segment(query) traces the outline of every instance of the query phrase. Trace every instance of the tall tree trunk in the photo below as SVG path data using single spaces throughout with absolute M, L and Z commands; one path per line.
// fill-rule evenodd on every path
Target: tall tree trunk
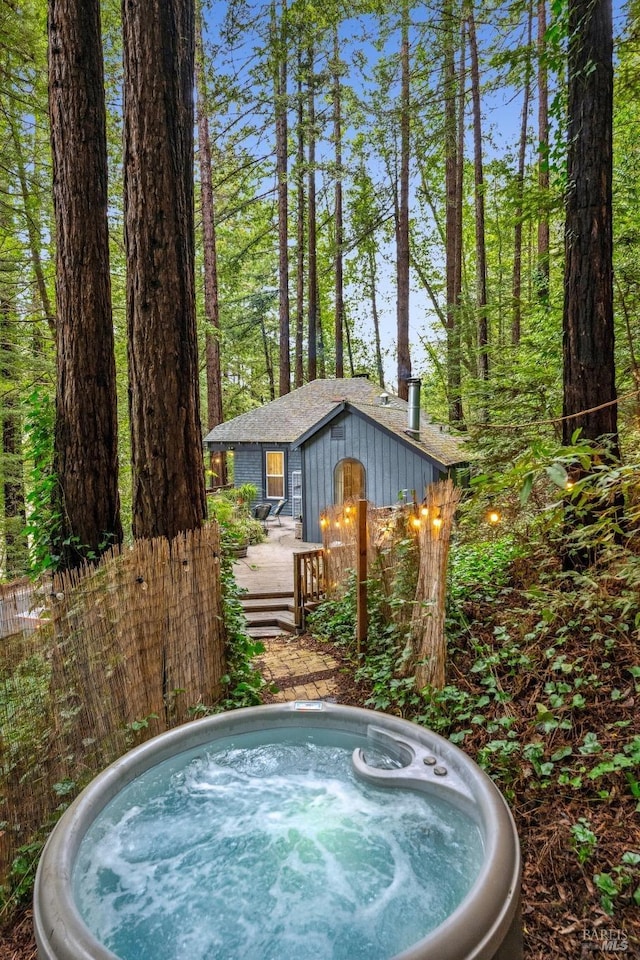
M 288 247 L 288 123 L 287 80 L 287 9 L 286 0 L 282 2 L 280 30 L 278 34 L 276 2 L 272 0 L 272 20 L 274 68 L 274 93 L 276 140 L 276 170 L 278 205 L 279 297 L 279 396 L 290 393 L 291 383 L 290 350 L 289 260 Z
M 196 40 L 197 115 L 203 242 L 204 276 L 204 308 L 207 327 L 205 349 L 206 357 L 207 409 L 207 425 L 208 431 L 223 422 L 223 400 L 220 349 L 220 329 L 215 206 L 212 175 L 211 143 L 208 116 L 201 17 L 199 13 Z
M 511 341 L 514 346 L 519 345 L 521 336 L 522 304 L 522 231 L 524 196 L 524 185 L 529 106 L 531 91 L 531 50 L 533 23 L 533 0 L 531 0 L 528 14 L 527 55 L 525 81 L 523 100 L 516 186 L 516 201 L 514 235 L 514 255 L 512 289 L 513 309 L 512 316 Z
M 471 82 L 473 113 L 474 168 L 475 198 L 476 264 L 476 304 L 478 319 L 478 370 L 481 380 L 486 381 L 489 377 L 489 355 L 488 351 L 489 337 L 487 302 L 487 272 L 485 230 L 485 204 L 484 200 L 485 188 L 483 171 L 481 110 L 480 103 L 480 83 L 477 38 L 473 5 L 473 0 L 469 0 L 466 11 L 471 60 Z M 486 410 L 482 410 L 482 416 L 486 417 Z
M 336 378 L 344 378 L 344 354 L 343 339 L 345 310 L 344 303 L 343 254 L 344 234 L 343 215 L 342 152 L 342 123 L 341 100 L 340 57 L 338 29 L 336 24 L 333 41 L 333 78 L 334 134 L 336 176 L 335 187 L 335 374 Z
M 385 386 L 384 371 L 381 346 L 380 323 L 377 296 L 376 269 L 376 264 L 375 253 L 370 245 L 367 251 L 367 257 L 369 277 L 369 289 L 371 301 L 372 315 L 374 330 L 374 335 L 377 373 L 380 385 L 384 390 Z M 352 376 L 353 374 L 353 363 L 352 365 Z
M 60 524 L 58 550 L 62 567 L 71 567 L 122 539 L 118 487 L 116 380 L 110 283 L 107 214 L 107 149 L 100 11 L 99 0 L 49 0 L 49 100 L 56 237 L 57 319 L 56 329 L 57 375 L 54 456 Z
M 16 318 L 10 301 L 2 297 L 0 303 L 0 375 L 5 386 L 2 405 L 2 456 L 5 555 L 4 576 L 8 579 L 14 579 L 25 574 L 28 566 L 28 545 L 25 527 L 26 519 L 24 480 L 24 461 L 22 449 L 22 420 L 17 382 L 15 331 Z
M 410 250 L 409 245 L 409 166 L 410 144 L 410 70 L 409 47 L 409 0 L 403 0 L 402 8 L 400 64 L 401 68 L 400 119 L 400 176 L 398 215 L 396 223 L 397 309 L 397 360 L 398 396 L 403 399 L 408 399 L 408 380 L 411 376 L 411 365 L 409 339 Z
M 615 378 L 612 259 L 612 112 L 613 90 L 612 42 L 612 13 L 610 0 L 569 0 L 568 155 L 568 183 L 565 207 L 565 293 L 563 317 L 564 405 L 563 442 L 569 444 L 574 431 L 579 428 L 586 439 L 611 438 L 613 457 L 618 455 L 617 414 Z M 604 408 L 582 413 L 603 404 L 610 404 Z
M 546 0 L 538 0 L 538 23 L 537 42 L 538 64 L 538 139 L 539 143 L 538 184 L 540 195 L 539 204 L 540 210 L 538 224 L 537 251 L 537 289 L 540 302 L 547 304 L 549 299 L 550 269 L 549 247 L 550 243 L 550 230 L 548 208 L 549 182 L 549 110 L 548 71 L 546 59 Z
M 463 335 L 463 280 L 464 240 L 463 225 L 464 201 L 465 139 L 466 126 L 465 122 L 466 106 L 466 25 L 461 18 L 460 29 L 459 88 L 458 97 L 458 132 L 456 184 L 455 262 L 454 281 L 454 299 L 458 329 L 457 337 L 459 352 L 461 380 L 463 359 L 462 347 Z M 461 387 L 460 415 L 459 428 L 465 429 L 462 400 L 462 385 Z
M 224 421 L 221 361 L 221 333 L 219 311 L 219 298 L 216 225 L 212 170 L 211 142 L 207 106 L 207 95 L 201 9 L 200 4 L 197 9 L 196 50 L 196 93 L 203 251 L 204 273 L 205 361 L 207 396 L 207 429 L 210 430 Z M 211 456 L 211 468 L 214 486 L 225 486 L 227 482 L 227 453 L 222 451 Z
M 264 318 L 264 313 L 261 309 L 259 319 L 265 363 L 265 368 L 269 385 L 269 398 L 271 402 L 276 399 L 274 368 L 271 356 L 269 339 L 267 333 Z
M 139 4 L 123 4 L 124 92 L 125 243 L 127 258 L 127 304 L 133 480 L 133 530 L 135 537 L 175 537 L 179 532 L 200 526 L 206 513 L 202 440 L 199 411 L 198 368 L 194 283 L 194 223 L 193 194 L 194 54 L 195 40 L 193 0 L 157 0 L 153 16 Z
M 324 336 L 324 330 L 322 320 L 322 309 L 319 292 L 316 294 L 317 310 L 317 374 L 320 379 L 326 378 L 326 356 Z
M 15 123 L 11 121 L 11 130 L 17 164 L 17 169 L 25 215 L 29 247 L 36 286 L 44 317 L 51 333 L 55 336 L 55 312 L 51 303 L 42 265 L 40 225 L 36 221 L 34 217 L 34 204 L 32 194 L 29 186 L 21 139 Z
M 297 196 L 296 205 L 296 231 L 297 243 L 296 266 L 296 320 L 295 351 L 295 388 L 302 387 L 304 380 L 304 303 L 305 251 L 305 179 L 304 98 L 302 76 L 303 69 L 302 60 L 302 48 L 301 43 L 298 47 L 297 66 L 298 75 L 297 88 L 297 142 L 296 165 Z
M 446 203 L 445 240 L 447 360 L 447 389 L 450 424 L 459 424 L 463 421 L 461 390 L 460 321 L 458 314 L 459 290 L 455 281 L 461 274 L 458 263 L 462 248 L 460 239 L 457 234 L 459 224 L 458 217 L 458 207 L 462 200 L 458 186 L 458 143 L 457 120 L 458 89 L 455 65 L 455 38 L 459 35 L 455 25 L 452 1 L 446 0 L 443 11 L 443 21 L 445 32 L 444 66 L 445 132 L 445 181 Z
M 311 381 L 317 379 L 318 323 L 318 289 L 317 266 L 316 209 L 316 143 L 315 120 L 315 54 L 312 45 L 308 51 L 308 175 L 308 219 L 307 223 L 308 237 L 308 358 L 307 380 Z

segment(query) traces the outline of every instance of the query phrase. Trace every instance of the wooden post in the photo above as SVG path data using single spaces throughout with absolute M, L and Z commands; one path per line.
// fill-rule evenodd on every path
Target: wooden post
M 357 613 L 356 634 L 357 652 L 360 653 L 362 644 L 367 639 L 368 627 L 367 600 L 367 579 L 368 575 L 367 564 L 367 500 L 359 499 L 357 503 Z
M 304 610 L 303 589 L 301 572 L 302 562 L 301 556 L 299 552 L 295 551 L 293 555 L 294 581 L 294 604 L 295 610 L 294 617 L 295 621 L 296 633 L 300 634 L 304 632 Z

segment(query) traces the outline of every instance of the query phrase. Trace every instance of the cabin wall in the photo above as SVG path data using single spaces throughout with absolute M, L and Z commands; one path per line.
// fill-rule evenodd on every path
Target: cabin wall
M 301 464 L 302 456 L 299 450 L 289 450 L 288 445 L 278 444 L 260 444 L 250 445 L 236 445 L 234 452 L 234 486 L 238 487 L 246 483 L 254 484 L 258 491 L 257 503 L 266 500 L 265 456 L 266 450 L 285 450 L 285 497 L 287 501 L 282 511 L 282 515 L 292 516 L 292 472 L 301 470 Z M 275 507 L 276 501 L 272 501 Z
M 408 491 L 408 497 L 415 490 L 418 501 L 423 498 L 426 486 L 445 475 L 442 466 L 420 454 L 382 429 L 362 418 L 347 412 L 338 417 L 307 441 L 302 449 L 302 477 L 304 502 L 303 519 L 303 539 L 309 542 L 320 542 L 321 536 L 319 521 L 322 511 L 334 502 L 334 468 L 342 459 L 349 458 L 359 460 L 365 469 L 366 483 L 366 498 L 377 506 L 390 505 L 397 502 L 400 491 Z

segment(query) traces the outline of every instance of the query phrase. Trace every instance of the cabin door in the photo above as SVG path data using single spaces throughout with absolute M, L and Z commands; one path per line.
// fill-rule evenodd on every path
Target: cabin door
M 366 475 L 364 467 L 360 461 L 348 457 L 337 464 L 334 471 L 334 503 L 339 506 L 346 501 L 366 497 Z

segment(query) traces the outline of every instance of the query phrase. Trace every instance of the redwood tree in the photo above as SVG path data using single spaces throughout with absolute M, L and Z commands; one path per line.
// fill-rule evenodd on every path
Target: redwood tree
M 283 0 L 279 28 L 277 19 L 276 2 L 272 0 L 271 9 L 271 22 L 273 69 L 273 82 L 276 146 L 276 173 L 278 205 L 278 276 L 279 298 L 279 396 L 289 393 L 291 388 L 290 327 L 288 230 L 288 121 L 287 0 Z
M 123 538 L 119 512 L 115 367 L 109 263 L 107 212 L 107 150 L 100 7 L 98 0 L 50 0 L 48 25 L 49 47 L 49 101 L 56 233 L 57 367 L 55 442 L 55 466 L 60 524 L 58 548 L 62 567 L 71 567 Z
M 398 396 L 403 399 L 408 399 L 408 390 L 407 381 L 412 376 L 409 337 L 410 267 L 409 242 L 409 176 L 410 132 L 410 100 L 409 7 L 408 0 L 403 0 L 401 19 L 401 40 L 400 59 L 401 81 L 400 106 L 400 175 L 398 212 L 396 220 L 397 319 L 397 362 Z
M 564 408 L 563 443 L 570 443 L 572 433 L 579 427 L 586 439 L 613 438 L 613 452 L 617 451 L 617 412 L 615 378 L 612 267 L 612 106 L 613 102 L 612 15 L 610 0 L 569 0 L 568 155 L 568 184 L 566 201 L 565 252 L 565 291 L 563 323 L 564 385 Z
M 135 537 L 173 536 L 202 524 L 206 510 L 198 388 L 198 367 L 194 283 L 193 141 L 194 118 L 194 0 L 155 0 L 149 5 L 123 3 L 124 95 L 125 242 L 127 261 L 127 309 L 133 478 L 133 530 Z

